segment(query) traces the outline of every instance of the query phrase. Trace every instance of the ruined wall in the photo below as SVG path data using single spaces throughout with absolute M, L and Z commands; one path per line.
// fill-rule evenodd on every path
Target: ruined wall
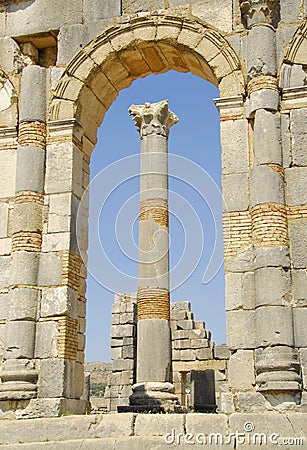
M 97 130 L 106 112 L 120 91 L 140 77 L 169 70 L 189 71 L 217 85 L 221 92 L 216 104 L 220 112 L 223 171 L 225 270 L 226 274 L 227 344 L 231 352 L 229 367 L 230 394 L 238 411 L 277 407 L 287 399 L 295 410 L 306 403 L 306 211 L 306 154 L 305 150 L 307 98 L 306 78 L 307 48 L 306 0 L 256 1 L 223 0 L 187 1 L 180 0 L 116 1 L 77 0 L 62 2 L 55 0 L 7 0 L 0 3 L 0 343 L 1 366 L 0 401 L 3 409 L 17 407 L 17 415 L 59 415 L 68 410 L 81 413 L 86 408 L 82 400 L 85 316 L 87 227 L 87 195 L 81 205 L 81 198 L 89 182 L 89 157 L 96 143 Z

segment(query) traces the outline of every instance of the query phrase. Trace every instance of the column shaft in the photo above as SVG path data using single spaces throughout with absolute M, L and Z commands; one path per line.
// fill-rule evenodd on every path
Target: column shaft
M 174 387 L 171 382 L 171 357 L 169 267 L 168 172 L 168 140 L 169 128 L 179 119 L 169 110 L 166 100 L 158 103 L 138 106 L 131 106 L 130 112 L 139 128 L 141 136 L 140 196 L 139 239 L 138 299 L 137 356 L 137 383 L 134 387 L 134 394 L 130 397 L 131 404 L 138 405 L 163 404 L 167 402 L 177 402 L 177 398 L 174 394 Z

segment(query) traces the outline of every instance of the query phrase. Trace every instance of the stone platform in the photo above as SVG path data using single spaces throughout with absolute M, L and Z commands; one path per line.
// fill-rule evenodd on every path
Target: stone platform
M 245 414 L 235 413 L 230 415 L 193 413 L 185 414 L 114 414 L 79 416 L 70 416 L 58 418 L 42 419 L 13 420 L 5 419 L 0 421 L 0 449 L 33 449 L 48 448 L 53 449 L 120 450 L 124 448 L 130 450 L 165 450 L 170 448 L 187 449 L 192 448 L 196 449 L 213 448 L 233 450 L 242 449 L 306 449 L 307 439 L 306 414 L 302 413 L 289 413 L 285 414 L 273 412 L 262 414 Z

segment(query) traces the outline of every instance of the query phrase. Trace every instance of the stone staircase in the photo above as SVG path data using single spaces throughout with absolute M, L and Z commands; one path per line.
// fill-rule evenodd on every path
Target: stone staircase
M 243 414 L 237 413 L 228 415 L 222 414 L 122 414 L 113 413 L 103 415 L 69 416 L 58 418 L 30 419 L 18 420 L 0 419 L 0 449 L 29 449 L 33 450 L 47 448 L 54 450 L 62 449 L 73 450 L 83 449 L 90 450 L 166 450 L 171 448 L 190 449 L 216 448 L 230 450 L 263 448 L 257 443 L 259 438 L 256 434 L 263 433 L 268 442 L 264 447 L 269 449 L 279 447 L 270 443 L 270 436 L 278 436 L 279 444 L 285 437 L 291 444 L 283 445 L 283 449 L 297 448 L 306 449 L 306 413 L 279 413 L 271 411 L 267 413 L 257 414 Z M 235 435 L 241 432 L 241 444 L 236 440 Z M 232 432 L 234 437 L 229 441 Z M 242 436 L 246 438 L 244 444 Z

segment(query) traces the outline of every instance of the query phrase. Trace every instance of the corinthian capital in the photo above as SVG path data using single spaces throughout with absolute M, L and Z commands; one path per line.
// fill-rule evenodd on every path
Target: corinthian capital
M 255 24 L 264 23 L 276 26 L 278 22 L 280 14 L 280 0 L 239 0 L 241 9 L 242 18 L 245 26 L 250 27 Z
M 129 109 L 129 113 L 133 118 L 138 129 L 140 133 L 141 137 L 147 136 L 153 134 L 161 135 L 166 137 L 169 135 L 169 131 L 171 127 L 179 121 L 178 117 L 171 111 L 169 109 L 167 100 L 165 100 L 155 103 L 149 103 L 147 102 L 143 105 L 131 105 Z

